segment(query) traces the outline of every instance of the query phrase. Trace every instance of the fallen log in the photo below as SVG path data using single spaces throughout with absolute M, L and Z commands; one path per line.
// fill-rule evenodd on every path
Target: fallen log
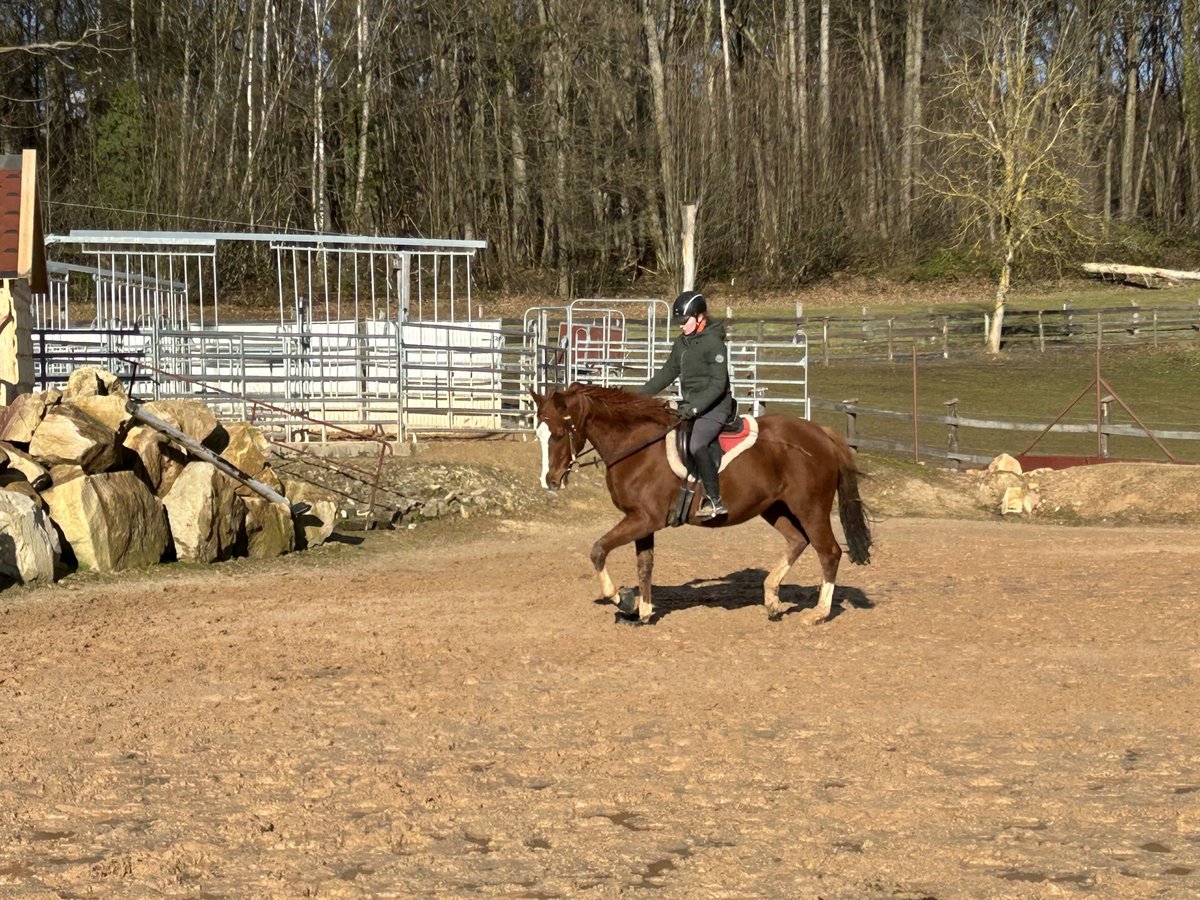
M 1178 283 L 1189 281 L 1200 281 L 1200 271 L 1175 270 L 1153 267 L 1107 263 L 1082 263 L 1081 268 L 1089 274 L 1103 276 L 1120 276 L 1124 281 L 1139 280 L 1148 288 L 1152 279 Z
M 292 504 L 281 494 L 268 485 L 251 477 L 214 452 L 175 427 L 143 409 L 138 401 L 130 399 L 126 404 L 125 408 L 134 419 L 160 432 L 191 454 L 214 465 L 217 469 L 248 487 L 269 501 L 286 505 L 290 510 L 293 518 L 311 510 L 311 504 L 300 502 Z

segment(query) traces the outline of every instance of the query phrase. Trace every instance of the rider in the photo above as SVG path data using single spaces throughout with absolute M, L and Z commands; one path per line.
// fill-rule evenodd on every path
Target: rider
M 677 296 L 672 309 L 672 324 L 681 326 L 681 334 L 675 339 L 669 356 L 662 369 L 635 391 L 645 394 L 655 395 L 679 378 L 682 397 L 679 411 L 682 418 L 695 419 L 689 441 L 689 450 L 696 464 L 706 495 L 699 512 L 701 518 L 710 519 L 728 512 L 719 494 L 718 471 L 720 452 L 714 442 L 724 426 L 734 421 L 736 408 L 730 386 L 724 323 L 708 319 L 706 298 L 697 291 L 687 290 Z

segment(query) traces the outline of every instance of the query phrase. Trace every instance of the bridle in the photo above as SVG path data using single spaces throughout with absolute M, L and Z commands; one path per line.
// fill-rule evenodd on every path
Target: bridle
M 580 468 L 604 463 L 610 468 L 625 459 L 663 439 L 678 426 L 674 424 L 633 446 L 623 449 L 607 460 L 600 456 L 598 450 L 593 446 L 578 453 L 575 449 L 575 437 L 582 438 L 586 441 L 576 427 L 569 411 L 559 395 L 553 394 L 550 398 L 554 404 L 558 413 L 563 420 L 570 438 L 571 459 L 564 471 L 564 476 L 576 466 L 578 459 L 589 453 L 596 453 L 597 459 L 577 464 Z
M 582 443 L 587 441 L 577 429 L 572 417 L 565 404 L 557 394 L 553 394 L 550 398 L 564 423 L 568 434 L 568 446 L 571 457 L 563 472 L 563 478 L 575 467 L 579 458 L 589 452 L 596 452 L 594 447 L 578 452 L 576 450 L 576 440 L 579 439 Z

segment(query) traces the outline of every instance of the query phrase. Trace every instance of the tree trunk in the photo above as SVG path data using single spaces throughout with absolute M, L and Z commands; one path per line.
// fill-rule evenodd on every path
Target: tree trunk
M 1183 74 L 1182 96 L 1184 125 L 1187 145 L 1187 166 L 1188 180 L 1186 194 L 1187 221 L 1193 228 L 1200 225 L 1200 34 L 1196 33 L 1200 25 L 1200 0 L 1182 0 L 1181 7 L 1182 25 L 1181 50 Z
M 732 73 L 730 57 L 728 23 L 726 0 L 719 0 L 719 7 L 722 53 L 724 89 L 725 96 L 726 132 L 728 142 L 732 142 L 734 137 L 732 86 Z M 645 8 L 648 9 L 651 0 L 645 0 Z M 646 40 L 651 40 L 649 31 Z M 671 210 L 669 203 L 666 209 Z M 656 47 L 654 53 L 658 52 Z
M 818 71 L 819 119 L 819 150 L 820 164 L 827 167 L 830 162 L 831 135 L 830 30 L 830 0 L 821 0 L 819 30 L 819 67 Z
M 1008 246 L 1005 253 L 997 284 L 989 330 L 987 344 L 988 351 L 993 354 L 999 354 L 1001 346 L 1001 336 L 1006 307 L 1006 300 L 1011 284 L 1011 276 L 1012 266 L 1015 255 L 1013 248 Z
M 324 37 L 325 27 L 324 0 L 314 0 L 313 6 L 315 51 L 314 58 L 312 126 L 312 166 L 311 181 L 313 228 L 318 233 L 324 233 L 327 227 L 326 212 L 326 188 L 327 182 L 324 107 L 324 92 L 325 58 Z
M 676 196 L 673 130 L 667 112 L 665 76 L 653 6 L 655 0 L 643 0 L 643 29 L 648 52 L 648 62 L 653 103 L 653 115 L 659 150 L 659 168 L 661 184 L 662 206 L 666 220 L 662 227 L 666 258 L 658 261 L 669 270 L 673 270 L 677 256 L 677 229 L 673 226 L 679 206 Z
M 1123 220 L 1130 220 L 1135 216 L 1134 199 L 1134 169 L 1137 108 L 1138 70 L 1141 39 L 1141 22 L 1136 10 L 1137 2 L 1131 2 L 1127 5 L 1125 26 L 1126 36 L 1125 94 L 1125 104 L 1121 153 L 1121 194 L 1120 215 Z
M 913 206 L 915 201 L 915 173 L 918 160 L 918 134 L 922 124 L 921 89 L 925 0 L 909 0 L 906 22 L 904 94 L 901 142 L 900 191 L 900 231 L 905 238 L 912 235 Z
M 356 150 L 356 163 L 352 220 L 354 230 L 361 233 L 364 229 L 363 215 L 366 190 L 366 178 L 372 108 L 373 72 L 367 57 L 369 36 L 368 20 L 363 0 L 356 0 L 356 69 L 359 98 L 359 117 Z
M 894 193 L 894 148 L 891 131 L 891 111 L 888 99 L 887 73 L 882 49 L 876 0 L 869 0 L 869 25 L 870 67 L 873 71 L 876 92 L 874 115 L 863 122 L 874 120 L 876 124 L 872 135 L 878 135 L 878 145 L 872 161 L 863 160 L 867 165 L 866 175 L 871 181 L 873 188 L 879 199 L 876 214 L 867 219 L 868 225 L 886 238 L 892 233 L 897 210 L 892 200 Z
M 511 238 L 516 253 L 519 257 L 526 258 L 530 250 L 528 239 L 528 228 L 530 205 L 527 169 L 527 156 L 524 135 L 519 119 L 515 85 L 510 74 L 505 81 L 505 96 L 507 101 L 509 125 L 509 141 L 511 157 L 512 207 Z

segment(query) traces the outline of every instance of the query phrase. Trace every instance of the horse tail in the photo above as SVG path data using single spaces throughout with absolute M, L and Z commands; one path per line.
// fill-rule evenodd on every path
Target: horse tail
M 837 491 L 838 495 L 839 516 L 847 541 L 849 558 L 853 564 L 865 565 L 870 563 L 870 552 L 873 542 L 867 512 L 859 493 L 858 478 L 861 473 L 856 464 L 852 450 L 843 438 L 835 430 L 822 426 L 834 445 L 838 455 L 839 470 Z

